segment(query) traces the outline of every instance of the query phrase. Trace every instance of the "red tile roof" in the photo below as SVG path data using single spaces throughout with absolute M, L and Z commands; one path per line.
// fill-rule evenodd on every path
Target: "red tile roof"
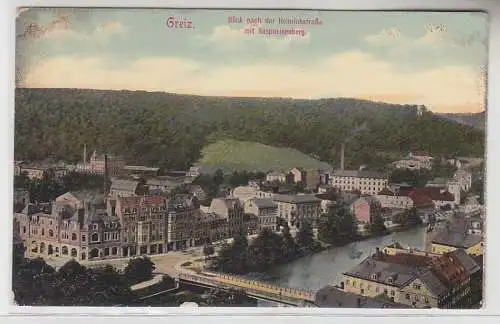
M 415 207 L 425 207 L 430 206 L 434 204 L 433 201 L 425 192 L 421 191 L 415 189 L 415 190 L 410 191 L 407 195 L 410 199 L 412 199 L 414 208 Z
M 466 269 L 462 266 L 458 258 L 452 253 L 447 253 L 437 257 L 433 257 L 431 261 L 431 268 L 433 272 L 443 283 L 449 284 L 456 284 L 465 281 L 468 277 L 468 273 Z

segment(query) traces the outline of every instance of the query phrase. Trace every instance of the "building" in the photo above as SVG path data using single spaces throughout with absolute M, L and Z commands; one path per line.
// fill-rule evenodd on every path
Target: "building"
M 330 185 L 344 191 L 353 191 L 358 190 L 362 194 L 375 195 L 388 186 L 388 178 L 387 176 L 377 172 L 365 171 L 338 170 L 329 175 Z
M 318 307 L 337 308 L 405 308 L 409 308 L 409 306 L 395 303 L 387 299 L 381 298 L 371 298 L 366 296 L 362 296 L 344 291 L 341 287 L 331 286 L 326 286 L 317 291 L 314 302 Z
M 271 182 L 289 183 L 292 182 L 292 176 L 289 172 L 288 174 L 283 172 L 273 171 L 275 172 L 268 173 L 266 176 L 266 181 Z
M 41 256 L 49 259 L 56 258 L 81 260 L 120 257 L 120 226 L 118 218 L 107 214 L 103 199 L 97 195 L 93 197 L 88 196 L 82 201 L 74 194 L 66 194 L 57 198 L 54 203 L 44 205 L 28 204 L 21 214 L 14 214 L 14 218 L 19 222 L 20 234 L 28 249 L 29 255 L 33 257 Z
M 477 283 L 472 283 L 472 279 L 478 279 L 481 274 L 481 269 L 474 259 L 461 250 L 454 251 L 443 255 L 433 255 L 423 252 L 396 248 L 394 253 L 390 253 L 379 251 L 363 260 L 360 264 L 343 274 L 344 278 L 343 285 L 344 291 L 367 297 L 374 298 L 381 295 L 385 296 L 395 303 L 407 305 L 413 308 L 461 308 L 473 306 L 478 300 L 478 290 Z
M 314 225 L 321 214 L 321 199 L 316 198 L 314 195 L 288 195 L 276 194 L 272 196 L 272 200 L 278 205 L 278 217 L 287 221 L 289 226 L 300 226 L 300 222 L 305 221 L 310 221 Z
M 428 170 L 432 169 L 433 162 L 433 158 L 426 153 L 422 152 L 417 152 L 413 153 L 410 153 L 402 159 L 397 161 L 393 162 L 393 166 L 398 169 L 406 169 L 413 170 L 428 169 Z
M 157 176 L 159 177 L 150 178 L 146 180 L 146 185 L 149 190 L 160 190 L 165 193 L 170 193 L 173 189 L 185 184 L 185 176 Z
M 195 232 L 195 244 L 198 245 L 214 242 L 228 238 L 228 219 L 214 213 L 209 213 L 199 212 L 197 215 L 197 224 Z
M 278 205 L 270 199 L 253 198 L 248 200 L 244 204 L 244 209 L 246 214 L 252 214 L 257 216 L 258 222 L 258 230 L 268 229 L 274 231 L 277 229 Z
M 301 182 L 305 183 L 306 181 L 306 174 L 307 174 L 306 170 L 300 167 L 295 167 L 289 172 L 292 174 L 293 180 L 295 183 Z
M 162 196 L 117 196 L 114 210 L 114 214 L 119 220 L 122 230 L 122 237 L 121 241 L 122 247 L 122 255 L 125 257 L 139 255 L 163 253 L 167 251 L 166 243 L 170 243 L 167 237 L 171 233 L 167 230 L 176 226 L 174 219 L 170 224 L 170 209 L 167 209 L 167 202 Z M 110 201 L 108 204 L 108 211 L 113 212 Z M 172 208 L 172 213 L 175 213 L 175 208 Z M 166 230 L 167 222 L 170 227 Z M 167 211 L 169 214 L 167 220 Z
M 214 213 L 228 220 L 228 236 L 233 237 L 244 230 L 244 207 L 242 203 L 236 198 L 232 197 L 226 197 L 222 198 L 216 198 L 212 200 L 209 210 L 212 213 Z
M 190 167 L 190 169 L 186 172 L 186 176 L 190 177 L 195 178 L 201 175 L 201 167 L 197 167 L 193 166 L 194 167 Z
M 30 201 L 30 196 L 28 191 L 24 189 L 20 188 L 15 188 L 13 194 L 13 204 L 14 210 L 19 211 L 21 211 Z
M 431 251 L 434 253 L 442 254 L 454 251 L 458 249 L 463 249 L 469 254 L 475 256 L 479 255 L 483 255 L 484 251 L 484 243 L 483 239 L 481 235 L 474 234 L 470 234 L 465 231 L 459 231 L 451 229 L 446 228 L 444 229 L 439 229 L 433 236 L 431 243 Z
M 322 176 L 322 171 L 320 170 L 314 169 L 310 169 L 306 171 L 305 176 L 305 181 L 302 182 L 305 184 L 305 189 L 316 191 L 318 187 L 322 182 L 321 181 L 322 179 L 321 174 Z
M 399 192 L 394 192 L 387 188 L 382 189 L 375 197 L 379 200 L 383 208 L 392 208 L 409 209 L 413 207 L 413 200 L 408 195 L 409 191 L 404 191 L 399 194 Z
M 484 222 L 482 218 L 478 216 L 472 216 L 467 219 L 467 233 L 470 234 L 479 235 L 483 235 L 484 231 Z
M 207 199 L 207 195 L 205 191 L 203 190 L 201 186 L 191 184 L 187 186 L 187 188 L 191 194 L 195 197 L 200 201 L 203 201 Z
M 106 154 L 107 155 L 98 154 L 95 150 L 90 158 L 89 162 L 84 161 L 84 163 L 79 166 L 79 171 L 92 173 L 104 175 L 107 162 L 107 167 L 108 175 L 112 177 L 117 177 L 122 175 L 124 170 L 125 165 L 125 161 L 120 157 L 114 155 Z
M 48 175 L 49 173 L 49 167 L 43 166 L 32 166 L 22 164 L 20 172 L 22 174 L 24 173 L 30 180 L 34 180 L 36 179 L 40 180 L 44 178 L 43 177 Z
M 24 161 L 14 161 L 14 176 L 18 176 L 21 175 L 22 171 L 22 166 L 24 163 Z
M 123 169 L 126 174 L 131 175 L 146 177 L 154 177 L 159 175 L 159 168 L 155 167 L 137 166 L 133 166 L 125 165 Z
M 362 196 L 356 200 L 352 203 L 351 208 L 357 222 L 363 224 L 371 224 L 373 219 L 376 215 L 381 216 L 381 211 L 382 207 L 379 201 L 375 197 L 371 196 Z
M 139 181 L 135 180 L 119 179 L 112 179 L 111 184 L 109 192 L 110 196 L 115 197 L 123 197 L 136 196 L 139 188 Z
M 253 214 L 247 214 L 246 212 L 243 216 L 243 231 L 248 235 L 255 235 L 259 233 L 260 231 L 260 218 Z
M 453 179 L 454 180 L 460 184 L 461 190 L 466 191 L 467 191 L 471 188 L 472 184 L 472 174 L 466 170 L 460 169 L 455 172 Z

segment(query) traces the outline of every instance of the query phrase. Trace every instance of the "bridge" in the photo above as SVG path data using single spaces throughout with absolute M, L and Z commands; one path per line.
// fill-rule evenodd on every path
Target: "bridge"
M 311 291 L 307 290 L 284 287 L 277 286 L 259 281 L 226 274 L 204 272 L 199 274 L 189 274 L 181 272 L 178 278 L 180 282 L 208 288 L 217 288 L 226 290 L 233 289 L 242 291 L 248 296 L 260 300 L 269 301 L 291 306 L 300 307 L 314 306 L 314 301 L 315 293 Z

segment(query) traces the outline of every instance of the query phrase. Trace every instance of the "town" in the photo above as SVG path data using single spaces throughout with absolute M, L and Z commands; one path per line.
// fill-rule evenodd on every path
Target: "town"
M 23 246 L 28 259 L 41 258 L 57 269 L 72 260 L 89 267 L 108 264 L 122 268 L 132 258 L 151 257 L 159 274 L 167 275 L 185 284 L 196 284 L 208 288 L 228 288 L 242 291 L 249 296 L 288 305 L 316 307 L 463 308 L 479 307 L 482 301 L 483 280 L 484 224 L 485 215 L 482 188 L 476 189 L 474 183 L 483 181 L 483 159 L 450 156 L 432 156 L 424 152 L 406 152 L 384 172 L 367 170 L 363 165 L 356 170 L 346 170 L 343 144 L 338 168 L 325 170 L 297 167 L 287 170 L 271 170 L 267 173 L 237 172 L 228 175 L 219 170 L 207 172 L 202 166 L 194 166 L 185 171 L 164 171 L 157 167 L 128 165 L 118 155 L 92 153 L 89 158 L 85 145 L 81 162 L 77 164 L 38 164 L 15 161 L 14 171 L 18 186 L 14 190 L 14 246 Z M 350 257 L 359 263 L 342 273 L 342 279 L 313 292 L 274 286 L 244 277 L 251 267 L 247 259 L 239 268 L 229 261 L 223 264 L 223 255 L 229 253 L 246 253 L 259 242 L 270 242 L 277 237 L 291 237 L 302 252 L 290 255 L 288 260 L 347 243 L 424 227 L 425 243 L 421 249 L 398 242 L 378 246 L 361 259 L 357 252 Z M 93 176 L 102 179 L 102 185 L 94 185 L 92 189 L 82 187 L 41 198 L 28 183 L 45 181 L 56 183 L 75 175 Z M 244 236 L 250 246 L 244 252 L 234 247 Z M 307 235 L 310 241 L 318 244 L 304 248 Z M 263 269 L 263 265 L 253 262 L 252 268 Z M 338 225 L 340 217 L 350 224 Z M 423 184 L 418 175 L 428 175 Z M 433 177 L 438 169 L 443 177 Z M 207 262 L 200 253 L 213 261 Z

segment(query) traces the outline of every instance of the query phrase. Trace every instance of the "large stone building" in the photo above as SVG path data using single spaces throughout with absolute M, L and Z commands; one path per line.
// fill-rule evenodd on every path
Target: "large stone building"
M 28 203 L 20 213 L 14 213 L 14 225 L 15 233 L 28 249 L 28 256 L 66 259 L 91 260 L 126 257 L 164 253 L 174 250 L 178 250 L 230 237 L 241 231 L 247 231 L 254 235 L 258 229 L 258 217 L 251 215 L 245 215 L 243 205 L 236 199 L 223 198 L 214 200 L 211 213 L 203 213 L 196 197 L 189 195 L 177 195 L 168 199 L 161 195 L 121 196 L 111 197 L 89 192 L 69 192 L 57 197 L 53 203 L 35 204 Z
M 258 220 L 258 230 L 268 229 L 273 231 L 277 229 L 277 225 L 278 205 L 269 199 L 264 199 L 255 198 L 248 200 L 244 203 L 244 207 L 245 213 L 250 214 L 257 216 Z
M 329 184 L 334 187 L 344 191 L 358 191 L 362 194 L 375 195 L 388 186 L 388 177 L 385 175 L 377 172 L 367 171 L 338 170 L 337 170 L 329 175 Z
M 395 168 L 402 169 L 417 170 L 424 169 L 428 169 L 428 170 L 432 169 L 433 162 L 433 158 L 426 153 L 420 152 L 415 153 L 410 153 L 402 159 L 392 163 Z
M 228 222 L 228 233 L 229 237 L 233 237 L 244 229 L 244 207 L 240 200 L 236 198 L 232 197 L 225 197 L 223 198 L 216 198 L 212 200 L 211 205 L 209 211 L 217 214 L 224 218 L 226 218 Z
M 300 226 L 301 221 L 307 221 L 315 224 L 321 214 L 321 199 L 316 198 L 315 195 L 286 195 L 276 194 L 272 196 L 272 200 L 278 205 L 278 217 L 286 221 L 289 226 Z

